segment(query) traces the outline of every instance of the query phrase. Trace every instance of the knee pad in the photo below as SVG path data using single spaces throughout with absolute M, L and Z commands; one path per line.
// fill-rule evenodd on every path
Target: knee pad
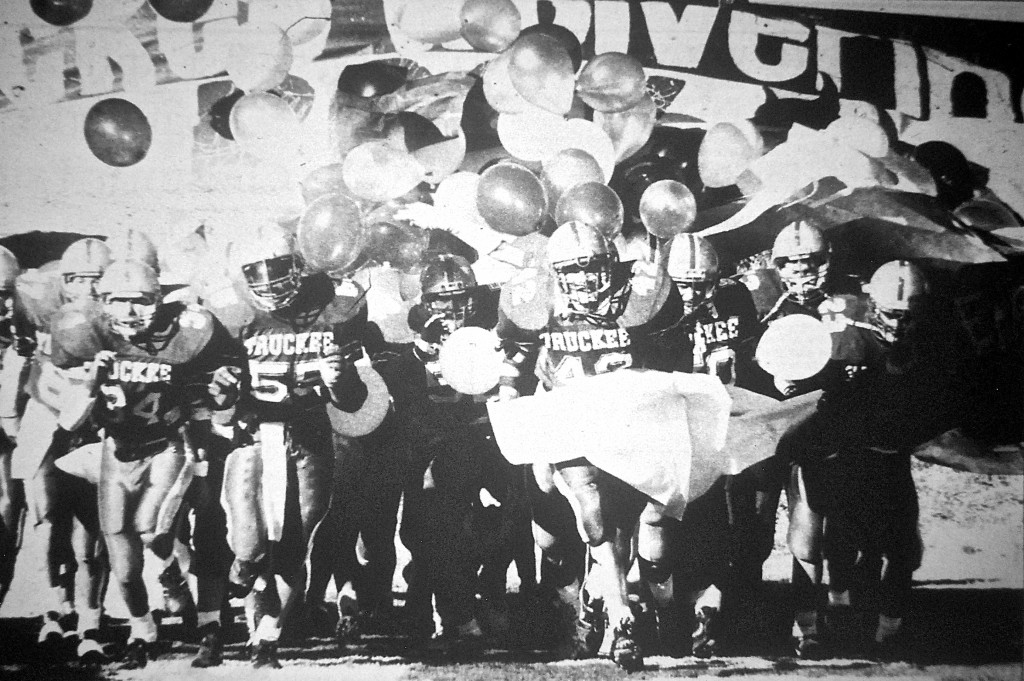
M 653 562 L 638 556 L 640 575 L 646 581 L 660 584 L 668 580 L 672 573 L 671 567 L 662 562 Z

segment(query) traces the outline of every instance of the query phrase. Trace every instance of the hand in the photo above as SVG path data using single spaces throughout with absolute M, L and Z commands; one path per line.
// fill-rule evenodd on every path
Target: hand
M 234 398 L 238 393 L 240 384 L 241 368 L 234 366 L 221 366 L 216 369 L 208 386 L 208 393 L 220 404 Z
M 709 353 L 706 361 L 709 375 L 717 376 L 724 385 L 733 385 L 735 382 L 735 352 L 728 348 L 721 348 Z
M 340 378 L 341 374 L 345 367 L 345 361 L 339 349 L 322 356 L 318 360 L 318 366 L 321 378 L 324 384 L 329 388 L 333 387 Z
M 101 383 L 112 369 L 116 353 L 109 350 L 101 350 L 95 356 L 92 362 L 87 366 L 87 370 L 85 384 L 89 386 L 92 391 Z
M 797 387 L 796 383 L 777 377 L 774 380 L 775 387 L 785 396 L 788 397 L 794 395 L 797 391 Z

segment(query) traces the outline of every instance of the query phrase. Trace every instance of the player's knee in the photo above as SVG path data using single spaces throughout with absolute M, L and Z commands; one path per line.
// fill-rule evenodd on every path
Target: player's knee
M 587 543 L 591 546 L 598 546 L 609 541 L 613 538 L 613 534 L 612 529 L 606 524 L 598 504 L 596 507 L 591 507 L 583 511 L 582 523 Z
M 788 538 L 788 544 L 793 557 L 803 561 L 814 562 L 820 560 L 821 550 L 821 536 L 811 528 L 806 526 L 795 528 L 791 526 Z
M 654 561 L 648 560 L 642 557 L 638 557 L 638 560 L 641 578 L 648 582 L 661 584 L 668 580 L 672 573 L 671 568 L 667 562 L 662 560 Z

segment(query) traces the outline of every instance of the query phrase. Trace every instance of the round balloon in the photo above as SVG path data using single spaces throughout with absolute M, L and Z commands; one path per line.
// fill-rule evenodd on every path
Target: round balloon
M 528 169 L 520 165 L 508 163 L 500 163 L 484 170 L 477 187 L 477 207 L 480 214 L 491 228 L 506 234 L 521 236 L 536 231 L 547 209 L 545 193 L 539 178 Z
M 146 156 L 152 141 L 152 129 L 146 116 L 136 105 L 124 99 L 112 98 L 99 101 L 88 110 L 84 125 L 84 132 L 87 145 L 92 152 L 100 161 L 115 167 L 126 167 L 136 164 Z
M 658 260 L 648 262 L 638 261 L 634 264 L 631 276 L 630 294 L 623 312 L 617 320 L 619 325 L 624 328 L 636 327 L 647 323 L 663 308 L 671 292 L 673 284 L 666 271 Z
M 503 357 L 498 348 L 498 338 L 494 332 L 478 327 L 463 327 L 453 332 L 442 344 L 439 354 L 439 365 L 442 378 L 454 389 L 460 393 L 471 395 L 479 395 L 488 392 L 497 386 L 502 373 Z
M 645 146 L 654 131 L 657 114 L 657 108 L 653 99 L 645 93 L 635 106 L 622 112 L 612 113 L 594 112 L 593 121 L 612 139 L 617 163 L 631 156 Z
M 446 140 L 444 136 L 432 121 L 417 113 L 407 111 L 403 111 L 387 118 L 384 122 L 383 130 L 386 137 L 396 142 L 396 146 L 403 148 L 410 152 L 414 152 L 424 147 L 440 143 Z
M 405 0 L 397 19 L 397 27 L 401 34 L 428 45 L 436 45 L 456 40 L 460 37 L 461 27 L 460 11 L 463 0 Z
M 461 34 L 471 46 L 478 50 L 486 52 L 500 52 L 508 47 L 519 35 L 521 28 L 521 15 L 515 4 L 510 0 L 465 0 L 460 13 L 462 23 Z
M 337 83 L 337 92 L 361 98 L 374 98 L 392 93 L 404 85 L 408 76 L 408 69 L 400 65 L 380 60 L 375 60 L 367 62 L 347 65 L 339 76 Z
M 93 0 L 30 0 L 30 6 L 34 13 L 45 22 L 57 26 L 68 26 L 84 18 L 92 10 Z
M 582 119 L 572 119 L 565 122 L 562 139 L 556 151 L 563 149 L 579 149 L 591 155 L 599 164 L 604 175 L 603 181 L 607 182 L 613 174 L 616 162 L 616 155 L 613 143 L 607 134 L 594 122 Z
M 597 111 L 609 113 L 621 112 L 636 106 L 645 95 L 646 76 L 642 66 L 636 58 L 619 52 L 609 52 L 598 55 L 588 62 L 579 75 L 576 82 L 576 89 L 581 99 Z
M 828 125 L 824 132 L 837 141 L 859 151 L 872 158 L 883 158 L 889 153 L 890 145 L 888 135 L 878 122 L 859 116 L 841 116 Z
M 343 165 L 339 163 L 333 163 L 315 169 L 306 175 L 300 183 L 303 197 L 307 205 L 322 196 L 333 194 L 346 194 L 350 193 L 343 179 Z
M 534 106 L 521 95 L 514 85 L 509 72 L 511 61 L 511 52 L 507 50 L 497 55 L 487 63 L 482 75 L 482 84 L 484 96 L 488 104 L 496 111 L 500 113 L 519 113 L 530 109 Z
M 209 124 L 212 129 L 223 138 L 234 141 L 234 137 L 230 129 L 230 115 L 234 105 L 246 94 L 241 90 L 235 89 L 230 93 L 222 97 L 212 104 L 209 111 Z
M 358 260 L 365 246 L 366 238 L 361 224 L 359 208 L 351 198 L 340 194 L 324 195 L 309 204 L 299 221 L 297 232 L 298 249 L 308 266 L 314 270 L 335 274 L 345 273 L 350 266 Z
M 736 183 L 738 177 L 758 155 L 757 151 L 740 128 L 730 123 L 718 123 L 710 128 L 701 143 L 698 153 L 698 168 L 701 179 L 705 186 L 713 188 L 725 187 Z
M 771 323 L 759 341 L 755 353 L 755 358 L 759 365 L 769 373 L 778 378 L 789 381 L 803 380 L 815 375 L 824 368 L 831 357 L 832 349 L 831 336 L 822 322 L 808 315 L 796 314 L 789 315 Z
M 461 133 L 455 137 L 446 139 L 438 143 L 422 147 L 411 154 L 424 169 L 424 181 L 431 185 L 435 186 L 459 169 L 466 156 L 466 138 Z
M 554 215 L 556 223 L 560 225 L 572 221 L 578 221 L 595 228 L 611 240 L 621 232 L 624 218 L 623 205 L 617 194 L 605 184 L 591 181 L 575 185 L 565 192 L 560 198 Z
M 555 297 L 555 284 L 550 267 L 539 261 L 535 266 L 525 268 L 515 275 L 502 285 L 499 297 L 499 306 L 509 320 L 522 330 L 535 331 L 542 329 L 549 323 Z
M 567 190 L 576 185 L 586 182 L 604 182 L 604 175 L 602 169 L 594 157 L 585 151 L 578 149 L 564 149 L 553 156 L 549 156 L 543 162 L 541 178 L 548 196 L 549 210 L 556 208 L 561 197 Z
M 434 193 L 434 205 L 439 209 L 446 211 L 475 222 L 479 222 L 483 220 L 477 208 L 477 189 L 480 179 L 478 174 L 466 171 L 459 171 L 443 179 Z
M 346 156 L 343 163 L 343 177 L 346 184 L 356 196 L 373 201 L 381 202 L 396 198 L 410 191 L 424 179 L 425 169 L 409 152 L 398 148 L 386 141 L 368 141 L 354 148 Z
M 508 72 L 515 89 L 530 103 L 548 111 L 561 115 L 567 114 L 572 105 L 575 80 L 571 61 L 565 48 L 557 39 L 538 33 L 519 36 L 509 49 L 509 59 Z
M 640 199 L 639 212 L 641 220 L 648 232 L 660 238 L 668 238 L 689 231 L 693 226 L 696 215 L 696 201 L 692 193 L 686 185 L 675 180 L 667 179 L 655 182 L 646 189 Z
M 514 157 L 527 162 L 541 161 L 552 154 L 552 150 L 557 148 L 561 141 L 566 121 L 560 116 L 535 107 L 530 107 L 529 111 L 518 113 L 500 113 L 497 123 L 497 133 L 503 147 Z
M 229 126 L 234 139 L 248 152 L 260 158 L 269 158 L 296 151 L 299 142 L 300 122 L 291 107 L 281 98 L 266 92 L 256 92 L 242 97 L 232 106 L 229 121 Z
M 212 6 L 214 0 L 149 0 L 149 4 L 157 14 L 166 19 L 174 22 L 191 23 L 201 18 Z
M 232 34 L 227 56 L 226 66 L 228 74 L 237 87 L 249 93 L 270 90 L 281 84 L 291 68 L 293 61 L 293 53 L 290 39 L 281 28 L 269 22 L 251 22 L 238 27 Z
M 563 26 L 556 24 L 545 23 L 530 26 L 523 29 L 520 35 L 528 35 L 538 33 L 552 37 L 559 41 L 566 50 L 571 60 L 572 71 L 574 75 L 580 68 L 582 61 L 582 47 L 579 40 L 573 32 Z
M 346 437 L 358 437 L 370 434 L 380 426 L 389 411 L 391 403 L 391 396 L 381 375 L 370 366 L 357 365 L 356 370 L 367 389 L 367 396 L 359 409 L 354 412 L 346 412 L 328 404 L 328 413 L 334 433 Z

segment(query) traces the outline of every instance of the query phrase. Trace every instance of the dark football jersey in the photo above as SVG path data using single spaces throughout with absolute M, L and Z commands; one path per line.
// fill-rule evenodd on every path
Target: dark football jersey
M 221 366 L 234 366 L 244 373 L 244 358 L 238 344 L 210 312 L 200 307 L 171 302 L 160 306 L 150 330 L 130 341 L 113 333 L 104 323 L 99 325 L 102 349 L 113 351 L 115 356 L 110 370 L 103 375 L 93 416 L 98 426 L 104 428 L 106 434 L 126 446 L 119 458 L 141 457 L 153 452 L 132 445 L 144 445 L 175 437 L 179 429 L 204 405 L 209 405 L 208 385 L 214 372 Z M 69 356 L 62 351 L 54 354 L 58 358 Z M 55 340 L 58 345 L 65 341 L 58 335 Z
M 708 358 L 717 351 L 730 350 L 735 353 L 738 362 L 747 360 L 752 353 L 751 341 L 758 332 L 756 311 L 747 287 L 725 278 L 716 286 L 710 303 L 700 307 L 693 317 L 692 324 L 689 328 L 690 345 L 692 352 L 692 372 L 705 374 L 708 370 Z
M 361 344 L 367 322 L 367 312 L 363 291 L 354 283 L 342 284 L 337 288 L 327 275 L 319 274 L 303 278 L 297 297 L 285 310 L 274 312 L 267 311 L 250 304 L 251 313 L 234 333 L 245 346 L 253 387 L 246 404 L 262 421 L 285 421 L 311 409 L 323 408 L 330 398 L 320 376 L 320 359 L 338 348 L 352 360 L 362 355 Z

